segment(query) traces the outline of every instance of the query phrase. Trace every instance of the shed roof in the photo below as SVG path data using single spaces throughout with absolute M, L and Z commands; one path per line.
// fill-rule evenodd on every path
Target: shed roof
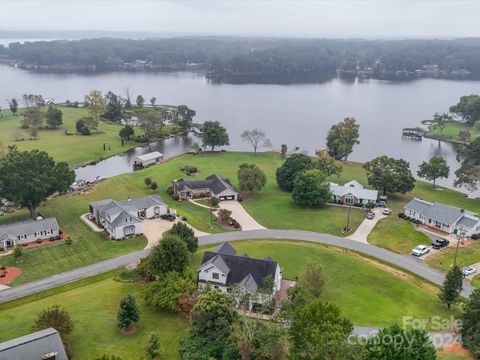
M 163 154 L 157 151 L 155 151 L 153 152 L 137 156 L 136 159 L 138 159 L 141 161 L 148 161 L 160 158 L 163 158 Z

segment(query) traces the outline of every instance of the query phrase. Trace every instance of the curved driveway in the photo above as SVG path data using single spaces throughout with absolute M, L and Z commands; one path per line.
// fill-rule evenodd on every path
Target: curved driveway
M 199 237 L 199 246 L 209 245 L 221 242 L 227 242 L 241 240 L 268 239 L 281 239 L 311 242 L 339 247 L 357 252 L 393 265 L 439 285 L 443 284 L 445 276 L 442 272 L 427 266 L 420 260 L 408 255 L 400 255 L 381 248 L 360 242 L 330 235 L 306 231 L 290 230 L 276 230 L 266 229 L 237 232 L 230 232 L 203 236 Z M 0 291 L 0 303 L 8 301 L 52 288 L 131 264 L 148 254 L 148 250 L 143 250 L 103 261 L 19 286 Z M 475 289 L 465 280 L 462 295 L 468 297 Z

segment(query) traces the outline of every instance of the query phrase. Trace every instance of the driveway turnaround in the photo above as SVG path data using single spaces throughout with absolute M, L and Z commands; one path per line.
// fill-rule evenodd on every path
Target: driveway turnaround
M 365 243 L 368 243 L 367 238 L 370 233 L 378 222 L 378 221 L 387 217 L 386 215 L 383 215 L 383 208 L 377 208 L 372 211 L 375 213 L 375 217 L 371 220 L 366 218 L 362 222 L 357 229 L 353 234 L 347 237 L 349 239 Z
M 242 240 L 281 239 L 303 241 L 334 246 L 354 251 L 390 264 L 427 280 L 438 285 L 442 285 L 446 275 L 435 269 L 429 267 L 421 261 L 409 255 L 399 255 L 384 249 L 357 241 L 319 233 L 294 230 L 267 230 L 257 230 L 237 232 L 231 232 L 207 235 L 199 237 L 199 246 L 211 245 L 222 242 L 228 242 Z M 23 285 L 0 291 L 0 303 L 8 301 L 39 292 L 78 280 L 102 273 L 134 263 L 149 253 L 149 249 L 131 253 L 52 276 Z M 468 281 L 464 281 L 463 296 L 468 297 L 473 292 L 474 288 Z
M 231 217 L 237 221 L 241 225 L 242 231 L 258 230 L 263 229 L 267 229 L 257 222 L 243 207 L 240 202 L 236 201 L 221 201 L 220 204 L 220 208 L 226 209 L 232 212 Z

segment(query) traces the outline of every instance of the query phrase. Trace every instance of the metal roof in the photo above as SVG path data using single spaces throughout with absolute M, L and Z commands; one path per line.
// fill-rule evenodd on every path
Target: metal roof
M 141 155 L 136 157 L 135 159 L 139 159 L 141 161 L 148 161 L 160 158 L 163 158 L 163 154 L 157 151 L 153 152 Z

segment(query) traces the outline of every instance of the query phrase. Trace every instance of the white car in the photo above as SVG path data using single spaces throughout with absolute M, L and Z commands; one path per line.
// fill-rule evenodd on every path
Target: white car
M 389 208 L 385 208 L 383 211 L 383 215 L 390 215 L 392 212 L 393 211 Z
M 419 257 L 428 253 L 429 253 L 430 249 L 431 248 L 425 245 L 418 245 L 417 247 L 412 250 L 411 254 L 415 256 Z
M 474 274 L 477 271 L 475 267 L 471 266 L 466 266 L 461 269 L 461 270 L 464 277 Z

